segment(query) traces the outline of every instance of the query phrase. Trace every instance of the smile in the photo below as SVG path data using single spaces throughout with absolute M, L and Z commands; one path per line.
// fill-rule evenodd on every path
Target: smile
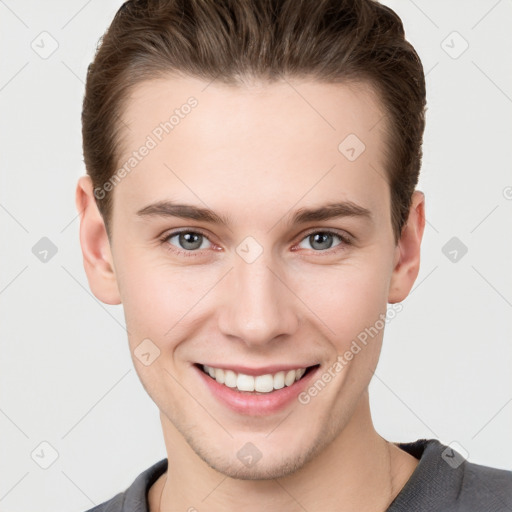
M 320 363 L 312 366 L 292 365 L 274 365 L 256 369 L 243 366 L 230 366 L 226 368 L 196 363 L 192 365 L 208 393 L 219 403 L 237 413 L 247 416 L 256 416 L 260 417 L 277 413 L 296 402 L 297 397 L 308 385 L 320 369 Z
M 254 376 L 236 372 L 228 369 L 216 368 L 203 364 L 198 367 L 218 383 L 241 392 L 260 393 L 269 393 L 290 386 L 304 377 L 308 370 L 315 367 L 300 368 Z

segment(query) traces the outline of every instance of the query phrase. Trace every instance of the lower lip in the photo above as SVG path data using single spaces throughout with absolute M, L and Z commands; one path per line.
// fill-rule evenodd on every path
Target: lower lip
M 310 371 L 299 380 L 294 382 L 292 385 L 269 393 L 255 394 L 239 391 L 219 383 L 204 372 L 194 364 L 194 368 L 212 393 L 221 403 L 238 413 L 249 415 L 262 415 L 275 413 L 283 409 L 296 399 L 299 394 L 306 388 L 313 377 L 319 369 L 319 366 Z

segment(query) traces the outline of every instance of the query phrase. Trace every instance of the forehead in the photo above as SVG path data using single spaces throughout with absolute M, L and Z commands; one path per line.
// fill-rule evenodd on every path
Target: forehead
M 258 81 L 236 85 L 228 85 L 216 82 L 207 82 L 189 77 L 169 76 L 139 83 L 131 89 L 121 115 L 124 126 L 150 133 L 159 122 L 169 120 L 174 113 L 180 117 L 172 122 L 177 125 L 193 110 L 192 120 L 186 123 L 193 124 L 197 136 L 208 132 L 208 140 L 214 140 L 219 130 L 227 131 L 234 126 L 238 128 L 245 123 L 246 133 L 273 135 L 273 128 L 278 127 L 283 136 L 291 134 L 298 135 L 294 128 L 309 124 L 309 132 L 337 132 L 335 138 L 342 136 L 344 131 L 352 130 L 367 138 L 367 132 L 383 118 L 384 111 L 374 90 L 367 82 L 326 83 L 313 80 L 283 79 L 273 83 Z M 198 104 L 190 110 L 185 106 L 193 101 Z M 193 122 L 200 116 L 200 122 Z
M 313 201 L 323 199 L 357 198 L 371 209 L 386 188 L 384 165 L 385 152 L 383 110 L 372 88 L 365 84 L 330 84 L 313 81 L 288 79 L 272 83 L 257 82 L 247 85 L 231 86 L 189 78 L 168 77 L 141 83 L 132 90 L 122 112 L 122 156 L 118 165 L 130 171 L 117 188 L 114 197 L 117 202 L 130 198 L 134 209 L 155 198 L 155 193 L 175 193 L 179 190 L 196 202 L 201 197 L 232 199 L 233 203 L 247 206 L 247 195 L 251 191 L 261 199 L 257 207 L 264 207 L 263 200 L 296 202 L 305 194 Z M 150 147 L 142 158 L 132 155 L 144 146 Z

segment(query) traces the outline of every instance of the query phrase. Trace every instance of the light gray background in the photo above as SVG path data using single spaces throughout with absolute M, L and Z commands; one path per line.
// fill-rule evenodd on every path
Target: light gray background
M 2 238 L 0 286 L 1 336 L 0 379 L 0 511 L 83 511 L 125 489 L 141 471 L 166 456 L 157 409 L 139 383 L 129 354 L 122 307 L 100 304 L 89 291 L 78 239 L 79 222 L 74 202 L 76 180 L 85 172 L 81 152 L 80 115 L 86 69 L 99 39 L 122 2 L 113 0 L 31 1 L 0 0 L 0 105 L 1 153 L 0 217 Z M 435 437 L 447 444 L 455 441 L 467 451 L 469 460 L 512 470 L 512 391 L 510 371 L 512 360 L 512 172 L 512 145 L 511 0 L 449 1 L 386 1 L 403 19 L 407 35 L 421 56 L 427 76 L 428 107 L 423 166 L 419 188 L 426 193 L 427 218 L 420 275 L 400 314 L 387 326 L 381 360 L 371 387 L 373 417 L 379 433 L 393 442 Z M 31 251 L 42 237 L 49 237 L 58 252 L 44 264 Z M 453 263 L 441 250 L 454 235 L 468 248 L 467 254 Z M 53 450 L 41 442 L 49 443 L 59 456 L 47 470 L 39 466 L 49 461 Z M 53 37 L 59 47 L 46 59 L 35 52 L 50 51 Z M 460 56 L 465 39 L 470 46 Z

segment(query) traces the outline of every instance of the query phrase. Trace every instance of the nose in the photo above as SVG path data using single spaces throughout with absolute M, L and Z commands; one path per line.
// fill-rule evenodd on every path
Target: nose
M 264 253 L 255 261 L 249 264 L 241 258 L 235 260 L 234 267 L 227 277 L 223 287 L 224 298 L 218 318 L 220 331 L 226 336 L 238 338 L 249 347 L 264 346 L 279 336 L 292 335 L 296 332 L 299 324 L 299 312 L 297 308 L 297 301 L 291 290 L 287 287 L 283 271 L 271 263 Z

